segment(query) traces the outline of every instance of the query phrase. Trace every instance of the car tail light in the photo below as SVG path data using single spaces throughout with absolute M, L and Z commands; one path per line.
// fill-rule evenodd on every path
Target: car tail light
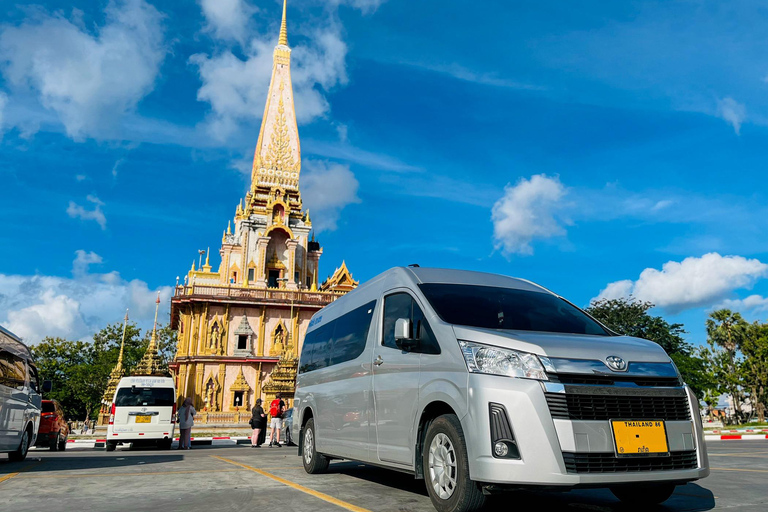
M 109 425 L 113 425 L 114 423 L 115 413 L 116 407 L 114 403 L 112 403 L 111 408 L 110 416 L 109 421 Z
M 47 418 L 55 415 L 55 413 L 53 412 L 45 412 L 41 413 L 41 415 L 42 418 Z
M 175 424 L 176 420 L 177 405 L 175 402 L 173 405 L 171 420 L 171 424 Z

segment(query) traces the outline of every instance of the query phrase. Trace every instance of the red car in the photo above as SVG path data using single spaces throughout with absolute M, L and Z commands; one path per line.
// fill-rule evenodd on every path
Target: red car
M 46 446 L 50 447 L 51 451 L 65 450 L 69 433 L 69 429 L 65 419 L 63 411 L 58 402 L 54 400 L 43 400 L 41 417 L 36 446 Z

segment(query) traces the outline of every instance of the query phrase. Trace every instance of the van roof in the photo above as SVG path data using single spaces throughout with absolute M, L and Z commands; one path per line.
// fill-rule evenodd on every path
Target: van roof
M 21 339 L 10 331 L 0 326 L 0 351 L 8 352 L 20 357 L 31 360 L 32 356 L 31 352 L 27 346 L 23 343 Z
M 453 269 L 413 267 L 402 267 L 413 274 L 416 279 L 417 284 L 426 283 L 441 283 L 474 285 L 499 287 L 551 293 L 546 289 L 536 284 L 526 280 L 502 275 L 483 272 Z
M 130 376 L 121 378 L 118 387 L 128 387 L 132 386 L 151 387 L 160 387 L 169 386 L 174 387 L 174 379 L 170 377 L 152 376 Z

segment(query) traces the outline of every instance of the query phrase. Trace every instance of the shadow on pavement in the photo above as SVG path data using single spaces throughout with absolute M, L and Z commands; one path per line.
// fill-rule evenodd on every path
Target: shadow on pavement
M 551 491 L 535 491 L 521 490 L 490 496 L 484 511 L 491 512 L 509 512 L 511 503 L 515 503 L 515 508 L 527 509 L 564 510 L 582 510 L 586 509 L 609 512 L 631 511 L 639 508 L 620 503 L 608 489 L 579 489 L 565 492 Z M 428 496 L 423 480 L 416 480 L 410 475 L 354 462 L 333 463 L 329 468 L 328 473 L 343 474 L 377 484 L 423 496 Z M 664 503 L 656 507 L 643 507 L 643 511 L 695 512 L 711 510 L 715 507 L 715 499 L 711 491 L 696 484 L 690 483 L 678 487 L 672 497 Z
M 72 456 L 56 455 L 37 456 L 36 454 L 30 454 L 24 462 L 18 462 L 0 461 L 0 474 L 14 472 L 22 470 L 26 473 L 35 473 L 55 471 L 60 472 L 86 470 L 101 470 L 111 468 L 146 466 L 180 461 L 184 459 L 183 454 L 155 453 L 135 453 L 127 452 L 113 452 L 109 455 L 89 455 L 73 457 Z

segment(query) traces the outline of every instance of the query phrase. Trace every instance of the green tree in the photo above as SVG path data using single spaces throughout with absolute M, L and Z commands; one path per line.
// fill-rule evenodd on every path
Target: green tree
M 768 324 L 762 324 L 755 322 L 746 328 L 744 337 L 741 341 L 740 350 L 744 358 L 741 368 L 745 387 L 749 390 L 750 400 L 753 410 L 757 415 L 759 422 L 764 422 L 768 389 Z
M 686 332 L 682 324 L 671 324 L 659 316 L 653 316 L 648 311 L 655 306 L 650 302 L 630 298 L 604 299 L 593 302 L 586 311 L 612 330 L 620 334 L 636 337 L 656 342 L 669 354 L 686 382 L 699 399 L 703 398 L 706 391 L 714 385 L 706 371 L 707 360 L 682 337 Z
M 734 418 L 738 424 L 743 421 L 742 405 L 745 399 L 742 361 L 739 356 L 738 351 L 745 338 L 749 325 L 738 312 L 733 312 L 728 309 L 722 309 L 711 312 L 706 322 L 707 340 L 711 348 L 710 362 L 713 376 L 719 387 L 720 391 L 729 394 L 732 398 L 734 410 Z
M 41 379 L 51 380 L 52 390 L 44 395 L 44 399 L 56 399 L 61 405 L 67 418 L 80 418 L 84 417 L 86 410 L 83 403 L 79 399 L 72 378 L 82 364 L 89 359 L 88 354 L 88 344 L 80 341 L 71 341 L 60 338 L 46 337 L 38 344 L 30 347 L 35 358 Z

